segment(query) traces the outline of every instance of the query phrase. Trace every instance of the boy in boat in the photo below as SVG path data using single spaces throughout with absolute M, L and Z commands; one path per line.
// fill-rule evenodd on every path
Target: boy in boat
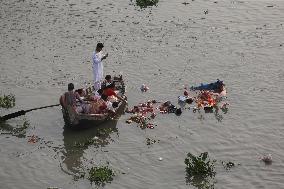
M 73 108 L 76 112 L 81 113 L 83 112 L 83 108 L 81 103 L 83 103 L 82 99 L 80 97 L 79 93 L 74 91 L 74 85 L 73 83 L 69 83 L 68 86 L 68 92 L 65 92 L 60 98 L 60 102 L 61 106 L 65 108 L 69 105 L 73 107 Z M 78 104 L 77 105 L 77 100 L 80 103 Z
M 101 88 L 104 89 L 104 88 L 112 83 L 112 80 L 111 75 L 106 75 L 105 79 L 102 83 L 102 84 Z

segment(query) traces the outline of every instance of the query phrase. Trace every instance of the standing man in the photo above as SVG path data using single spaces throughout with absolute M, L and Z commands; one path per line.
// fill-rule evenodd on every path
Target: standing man
M 103 67 L 102 60 L 107 58 L 108 56 L 108 52 L 105 56 L 104 54 L 103 56 L 102 49 L 104 46 L 102 43 L 98 43 L 96 47 L 96 49 L 92 56 L 93 60 L 93 64 L 92 69 L 93 67 L 94 81 L 94 87 L 95 91 L 101 89 L 101 82 L 103 78 Z

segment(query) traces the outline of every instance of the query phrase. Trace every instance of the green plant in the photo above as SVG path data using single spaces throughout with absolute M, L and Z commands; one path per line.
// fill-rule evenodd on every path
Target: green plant
M 138 6 L 141 8 L 145 8 L 149 6 L 156 6 L 159 1 L 160 0 L 136 0 L 137 7 Z
M 205 153 L 202 153 L 198 156 L 194 156 L 193 154 L 189 153 L 187 154 L 187 158 L 185 158 L 186 170 L 186 176 L 187 182 L 200 189 L 203 189 L 214 188 L 214 180 L 213 182 L 216 173 L 215 170 L 214 162 L 216 162 L 215 160 L 211 161 L 208 156 L 208 152 L 203 152 Z
M 89 172 L 89 176 L 88 178 L 91 182 L 92 184 L 93 182 L 97 185 L 104 185 L 105 183 L 109 183 L 113 180 L 114 172 L 115 171 L 111 170 L 108 166 L 102 166 L 100 167 L 92 167 Z
M 13 94 L 9 94 L 9 95 L 0 96 L 0 108 L 7 108 L 5 109 L 11 108 L 15 106 L 15 96 Z

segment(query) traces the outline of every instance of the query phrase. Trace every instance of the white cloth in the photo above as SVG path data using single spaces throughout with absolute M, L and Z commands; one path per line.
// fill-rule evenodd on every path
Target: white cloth
M 94 86 L 95 90 L 97 90 L 101 88 L 101 82 L 103 78 L 103 65 L 101 60 L 103 56 L 103 55 L 102 51 L 98 52 L 97 54 L 96 50 L 93 54 L 92 59 L 93 57 L 93 64 L 92 66 L 93 70 L 94 82 Z
M 112 111 L 116 111 L 115 110 L 112 105 L 112 102 L 108 101 L 106 102 L 107 106 L 107 110 L 108 109 Z

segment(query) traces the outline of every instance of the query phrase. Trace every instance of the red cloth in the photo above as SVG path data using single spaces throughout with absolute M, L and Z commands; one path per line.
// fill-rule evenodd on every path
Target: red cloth
M 112 96 L 112 95 L 116 96 L 116 93 L 110 88 L 108 88 L 104 90 L 104 94 L 108 96 Z

